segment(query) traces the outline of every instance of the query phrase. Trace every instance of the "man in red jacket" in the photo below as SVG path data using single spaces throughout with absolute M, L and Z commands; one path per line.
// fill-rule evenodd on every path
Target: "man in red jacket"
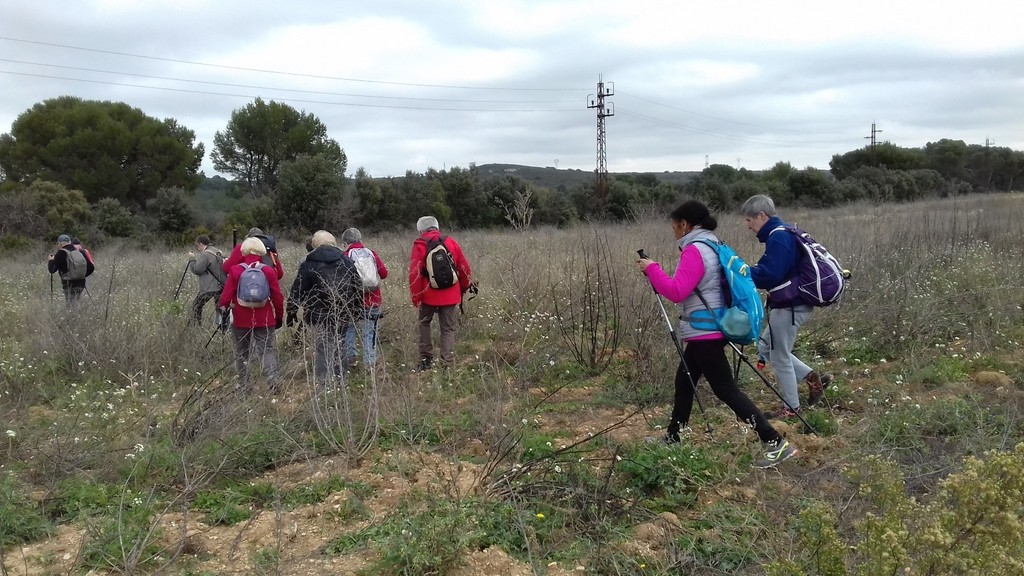
M 255 356 L 261 360 L 263 372 L 273 394 L 279 392 L 274 341 L 274 331 L 282 326 L 284 317 L 284 299 L 274 267 L 262 265 L 261 259 L 268 252 L 259 238 L 249 237 L 241 243 L 240 250 L 243 260 L 229 269 L 227 278 L 217 306 L 222 310 L 222 317 L 227 317 L 227 308 L 232 307 L 232 333 L 235 342 L 236 366 L 239 377 L 239 389 L 249 392 L 248 365 Z M 257 307 L 250 302 L 239 302 L 238 286 L 246 267 L 258 267 L 266 279 L 265 287 L 267 300 Z
M 418 309 L 419 343 L 420 360 L 416 369 L 421 370 L 429 369 L 434 358 L 433 349 L 431 323 L 435 314 L 439 317 L 440 331 L 440 355 L 443 365 L 450 366 L 453 360 L 457 314 L 456 309 L 471 284 L 471 268 L 458 243 L 451 237 L 441 235 L 437 218 L 425 215 L 418 220 L 417 227 L 420 236 L 413 242 L 410 259 L 409 274 L 409 287 L 413 306 Z

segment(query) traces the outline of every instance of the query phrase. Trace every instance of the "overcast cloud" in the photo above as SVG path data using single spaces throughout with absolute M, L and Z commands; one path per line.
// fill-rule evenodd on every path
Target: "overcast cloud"
M 1009 1 L 876 1 L 845 2 L 524 0 L 330 2 L 325 0 L 255 1 L 121 0 L 87 1 L 4 0 L 0 7 L 0 131 L 8 132 L 15 118 L 39 101 L 64 95 L 125 102 L 156 118 L 174 117 L 207 146 L 203 170 L 215 174 L 209 159 L 215 132 L 224 128 L 232 112 L 261 95 L 316 115 L 348 154 L 350 175 L 360 166 L 376 177 L 494 162 L 593 170 L 596 164 L 596 112 L 586 107 L 600 76 L 614 88 L 614 116 L 607 119 L 607 164 L 609 171 L 701 170 L 707 162 L 764 170 L 779 161 L 827 169 L 830 158 L 865 145 L 874 121 L 880 140 L 911 148 L 944 138 L 1024 149 L 1024 6 Z

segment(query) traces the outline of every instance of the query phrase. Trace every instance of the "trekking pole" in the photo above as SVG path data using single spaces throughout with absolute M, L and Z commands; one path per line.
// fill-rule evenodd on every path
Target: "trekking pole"
M 176 290 L 174 296 L 173 300 L 176 301 L 178 299 L 180 292 L 182 286 L 189 268 L 191 261 L 185 263 L 186 264 L 182 275 Z
M 752 369 L 765 385 L 770 390 L 781 400 L 784 406 L 796 415 L 796 416 L 811 433 L 817 435 L 817 431 L 801 416 L 799 412 L 790 405 L 775 387 L 772 386 L 762 372 L 758 370 L 745 354 L 733 342 L 726 340 L 740 360 Z
M 218 307 L 215 312 L 215 325 L 214 330 L 210 337 L 204 346 L 207 349 L 218 331 L 226 334 L 229 317 L 228 312 L 221 313 L 220 309 Z
M 54 288 L 53 277 L 53 273 L 50 273 L 50 286 L 51 302 L 53 301 L 54 297 Z
M 208 340 L 204 346 L 204 348 L 208 348 L 208 347 L 212 341 L 216 334 L 221 328 L 220 326 L 216 326 L 215 325 L 214 330 Z
M 654 291 L 658 303 L 669 331 L 672 340 L 679 356 L 681 364 L 691 385 L 699 410 L 705 421 L 706 427 L 706 431 L 709 436 L 712 434 L 712 429 L 704 407 L 697 390 L 696 384 L 693 380 L 685 360 L 683 348 L 677 337 L 676 332 L 662 301 L 661 297 L 654 288 L 652 282 L 652 291 Z M 636 251 L 641 259 L 648 259 L 643 248 Z

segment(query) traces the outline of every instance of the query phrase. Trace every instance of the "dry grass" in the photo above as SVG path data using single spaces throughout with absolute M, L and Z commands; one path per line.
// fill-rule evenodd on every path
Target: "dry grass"
M 352 374 L 347 386 L 320 393 L 310 382 L 308 353 L 286 331 L 277 337 L 287 388 L 282 397 L 235 395 L 231 348 L 217 337 L 204 349 L 211 328 L 188 329 L 181 305 L 171 302 L 185 257 L 115 245 L 96 254 L 99 270 L 89 281 L 90 295 L 73 314 L 65 313 L 58 284 L 51 300 L 41 252 L 0 259 L 0 297 L 6 320 L 0 327 L 0 419 L 13 434 L 0 454 L 3 470 L 31 486 L 40 500 L 70 498 L 69 483 L 88 481 L 152 495 L 150 526 L 160 525 L 169 504 L 186 509 L 197 492 L 251 481 L 292 464 L 373 478 L 382 485 L 401 477 L 408 495 L 427 494 L 462 515 L 485 499 L 519 511 L 507 537 L 523 544 L 515 553 L 536 574 L 550 561 L 578 561 L 601 573 L 631 573 L 642 559 L 654 570 L 713 574 L 758 572 L 761 563 L 791 555 L 783 526 L 810 500 L 840 512 L 839 529 L 851 535 L 856 514 L 869 508 L 855 496 L 841 470 L 860 461 L 864 445 L 900 464 L 914 492 L 926 495 L 968 455 L 990 448 L 1006 449 L 1022 439 L 1019 341 L 1024 336 L 1019 286 L 1024 248 L 1024 196 L 999 195 L 891 206 L 855 205 L 833 210 L 783 213 L 826 245 L 854 275 L 842 304 L 818 311 L 802 333 L 801 354 L 838 377 L 827 408 L 815 412 L 836 434 L 819 438 L 782 427 L 804 449 L 804 457 L 779 474 L 750 473 L 747 464 L 756 444 L 725 408 L 705 392 L 715 438 L 691 437 L 694 462 L 704 462 L 699 480 L 637 492 L 641 466 L 626 474 L 617 456 L 647 462 L 641 439 L 664 421 L 676 358 L 649 286 L 633 265 L 639 247 L 671 271 L 679 257 L 667 223 L 658 220 L 558 230 L 456 232 L 482 289 L 460 318 L 456 369 L 416 374 L 415 312 L 409 302 L 406 278 L 411 234 L 366 239 L 391 268 L 383 287 L 386 315 L 379 324 L 384 366 L 374 374 Z M 193 566 L 181 526 L 161 535 L 122 523 L 121 530 L 165 547 L 143 563 L 145 549 L 103 555 L 112 569 L 128 573 Z M 637 544 L 631 526 L 652 519 L 651 502 L 670 507 L 679 524 L 676 535 Z M 751 262 L 762 250 L 738 216 L 722 215 L 718 234 Z M 569 346 L 559 326 L 612 343 L 588 361 Z M 259 554 L 265 569 L 285 574 L 300 563 L 281 542 L 281 525 L 273 552 Z M 964 383 L 981 370 L 1006 372 L 1010 385 L 976 390 Z M 927 408 L 937 402 L 959 411 L 965 421 L 992 421 L 993 428 L 955 426 Z M 302 248 L 280 242 L 289 286 Z M 773 399 L 744 373 L 744 387 L 764 407 Z M 616 296 L 585 301 L 572 286 Z M 588 253 L 602 270 L 599 282 L 583 268 Z M 180 297 L 186 310 L 196 288 L 190 275 Z M 384 511 L 359 529 L 387 528 Z M 397 504 L 428 512 L 430 504 L 415 498 Z M 543 529 L 530 519 L 539 509 L 551 520 Z M 355 533 L 341 524 L 321 539 Z M 355 565 L 373 565 L 364 548 Z M 600 320 L 588 324 L 579 319 L 592 312 Z

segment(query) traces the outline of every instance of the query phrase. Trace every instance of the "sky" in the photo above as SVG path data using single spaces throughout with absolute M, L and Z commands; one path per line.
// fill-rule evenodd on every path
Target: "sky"
M 1024 5 L 1004 0 L 944 1 L 861 0 L 857 2 L 786 1 L 436 0 L 430 1 L 228 0 L 2 0 L 0 12 L 0 134 L 35 103 L 65 95 L 127 103 L 154 118 L 172 118 L 194 131 L 207 150 L 201 169 L 210 176 L 217 173 L 210 160 L 215 132 L 224 130 L 233 113 L 258 97 L 282 102 L 319 118 L 347 154 L 349 176 L 361 167 L 376 177 L 497 162 L 595 171 L 598 152 L 598 82 L 604 81 L 606 165 L 609 172 L 692 171 L 717 163 L 759 171 L 782 161 L 797 167 L 827 168 L 831 157 L 868 145 L 874 124 L 876 141 L 914 148 L 945 138 L 1024 151 Z

